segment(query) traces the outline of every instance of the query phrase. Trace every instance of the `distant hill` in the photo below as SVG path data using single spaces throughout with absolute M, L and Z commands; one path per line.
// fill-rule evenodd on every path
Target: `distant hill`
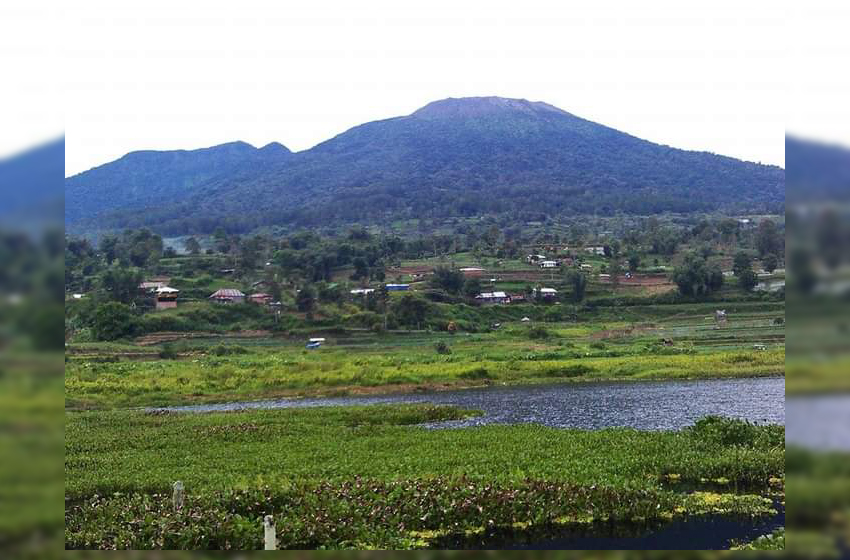
M 783 211 L 785 195 L 784 169 L 702 152 L 690 152 L 655 144 L 581 118 L 544 103 L 492 97 L 441 100 L 427 105 L 410 115 L 362 124 L 305 151 L 228 170 L 224 164 L 216 173 L 197 160 L 180 174 L 137 160 L 130 166 L 116 167 L 126 158 L 66 180 L 66 196 L 78 199 L 65 218 L 72 225 L 96 224 L 100 227 L 151 226 L 167 234 L 198 232 L 221 226 L 232 231 L 246 231 L 262 225 L 283 224 L 309 227 L 328 224 L 375 223 L 411 218 L 508 214 L 518 219 L 589 214 L 727 211 L 734 213 Z M 156 197 L 140 194 L 128 177 L 154 172 L 171 197 L 169 204 L 158 204 Z M 135 208 L 121 208 L 125 190 Z M 143 213 L 136 211 L 147 204 L 152 205 Z M 145 179 L 138 184 L 149 186 L 153 181 Z M 107 195 L 118 198 L 115 202 L 105 201 Z
M 65 179 L 65 219 L 68 224 L 85 223 L 119 211 L 138 210 L 150 207 L 167 206 L 186 201 L 196 194 L 204 192 L 200 185 L 219 176 L 232 176 L 274 162 L 284 161 L 292 155 L 287 148 L 277 143 L 258 149 L 244 142 L 232 142 L 208 148 L 193 150 L 156 151 L 151 150 L 131 152 L 117 160 Z

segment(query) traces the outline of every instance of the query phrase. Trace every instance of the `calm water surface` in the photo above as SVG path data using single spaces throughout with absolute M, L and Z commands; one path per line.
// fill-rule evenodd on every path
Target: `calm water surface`
M 707 415 L 720 415 L 745 419 L 761 424 L 785 424 L 785 391 L 784 378 L 756 378 L 685 381 L 588 383 L 505 386 L 438 392 L 359 397 L 284 399 L 175 407 L 168 410 L 191 412 L 200 412 L 396 403 L 427 403 L 453 405 L 484 411 L 483 416 L 461 421 L 441 423 L 434 427 L 460 427 L 488 424 L 537 423 L 555 427 L 594 429 L 609 427 L 629 427 L 644 430 L 669 430 L 682 428 Z

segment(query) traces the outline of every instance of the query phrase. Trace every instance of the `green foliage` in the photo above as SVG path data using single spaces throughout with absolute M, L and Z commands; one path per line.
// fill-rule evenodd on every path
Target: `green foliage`
M 560 521 L 604 521 L 608 531 L 617 520 L 645 519 L 663 523 L 682 515 L 724 512 L 757 516 L 769 514 L 769 503 L 753 495 L 691 493 L 689 488 L 720 477 L 727 478 L 731 487 L 767 491 L 770 479 L 784 474 L 784 449 L 771 444 L 784 436 L 782 427 L 759 427 L 744 443 L 725 444 L 689 429 L 678 432 L 641 432 L 627 429 L 569 430 L 530 425 L 497 425 L 458 430 L 426 430 L 413 424 L 465 418 L 471 412 L 445 407 L 419 405 L 258 411 L 211 414 L 147 414 L 135 411 L 66 414 L 65 441 L 66 547 L 71 548 L 260 548 L 262 516 L 275 515 L 281 548 L 406 548 L 425 545 L 423 534 L 474 531 L 486 526 L 545 525 Z M 173 513 L 169 488 L 175 478 L 185 482 L 187 494 L 183 512 Z M 661 483 L 672 474 L 683 484 L 683 489 Z
M 209 349 L 210 355 L 219 356 L 243 355 L 249 353 L 248 349 L 240 345 L 224 344 L 220 344 Z
M 697 421 L 693 427 L 689 429 L 694 438 L 703 443 L 722 446 L 738 446 L 772 448 L 784 447 L 784 429 L 780 426 L 772 426 L 762 427 L 743 420 L 726 418 L 717 416 L 708 416 Z
M 142 275 L 140 270 L 136 268 L 128 268 L 118 265 L 109 268 L 101 275 L 101 286 L 106 295 L 110 299 L 123 303 L 128 304 L 139 298 L 140 294 L 139 285 L 142 280 Z
M 545 327 L 537 325 L 538 326 L 532 326 L 528 331 L 528 337 L 533 340 L 545 340 L 550 337 L 550 333 Z
M 755 288 L 759 281 L 756 273 L 751 269 L 747 269 L 738 274 L 738 282 L 740 287 L 746 292 L 751 292 Z
M 165 343 L 162 347 L 158 354 L 161 359 L 169 359 L 167 360 L 178 359 L 179 355 L 178 351 L 175 345 L 171 343 Z
M 306 312 L 310 312 L 315 308 L 316 298 L 316 294 L 314 290 L 311 286 L 303 286 L 298 292 L 296 298 L 296 306 L 299 311 Z
M 769 254 L 783 254 L 785 248 L 784 237 L 779 231 L 774 220 L 767 219 L 760 222 L 757 230 L 755 243 L 760 256 L 763 257 Z
M 459 294 L 464 286 L 465 279 L 463 273 L 459 270 L 443 266 L 439 266 L 435 268 L 431 281 L 432 286 L 436 288 L 442 289 L 451 294 Z
M 127 306 L 118 302 L 108 302 L 98 306 L 94 314 L 91 328 L 96 339 L 104 341 L 109 341 L 133 335 L 136 331 L 137 322 L 132 310 Z
M 715 265 L 709 265 L 705 259 L 693 254 L 688 254 L 681 264 L 674 269 L 671 279 L 676 283 L 680 293 L 687 296 L 695 296 L 702 297 L 717 291 L 722 287 L 724 279 L 720 268 Z
M 747 270 L 752 270 L 752 257 L 746 251 L 740 251 L 735 254 L 733 261 L 733 271 L 735 275 L 740 277 Z
M 439 341 L 434 344 L 435 351 L 439 354 L 444 355 L 448 355 L 452 354 L 450 346 L 443 341 Z
M 581 303 L 585 297 L 587 286 L 587 278 L 584 273 L 576 270 L 569 270 L 567 273 L 566 279 L 572 290 L 571 298 L 574 303 Z
M 779 262 L 778 258 L 774 253 L 769 253 L 764 255 L 762 259 L 762 265 L 765 271 L 769 273 L 773 273 L 778 266 Z

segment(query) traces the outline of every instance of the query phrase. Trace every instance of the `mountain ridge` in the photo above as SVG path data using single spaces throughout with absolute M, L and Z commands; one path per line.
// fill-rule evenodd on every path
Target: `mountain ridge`
M 66 222 L 75 227 L 93 220 L 108 227 L 150 226 L 169 233 L 192 233 L 219 226 L 238 231 L 269 225 L 316 226 L 330 223 L 379 222 L 398 219 L 507 213 L 557 215 L 716 211 L 774 211 L 784 206 L 784 170 L 705 152 L 692 152 L 656 144 L 579 117 L 546 103 L 494 97 L 450 98 L 430 103 L 408 115 L 360 124 L 304 151 L 282 153 L 278 147 L 269 148 L 270 157 L 240 157 L 243 161 L 194 181 L 185 190 L 169 189 L 181 198 L 167 208 L 148 206 L 141 216 L 137 208 L 105 204 L 94 192 L 88 217 L 66 213 Z M 84 173 L 69 184 L 66 180 L 66 194 L 76 189 L 86 194 L 88 177 Z

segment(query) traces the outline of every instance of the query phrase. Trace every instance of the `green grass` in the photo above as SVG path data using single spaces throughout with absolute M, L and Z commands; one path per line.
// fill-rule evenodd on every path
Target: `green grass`
M 291 394 L 329 394 L 366 388 L 371 391 L 420 386 L 457 386 L 487 383 L 530 383 L 559 378 L 577 381 L 681 379 L 778 375 L 784 373 L 784 346 L 762 351 L 744 348 L 704 351 L 691 343 L 671 349 L 646 338 L 602 341 L 586 337 L 588 331 L 574 325 L 556 326 L 545 340 L 531 340 L 528 327 L 522 325 L 492 334 L 471 336 L 429 335 L 389 337 L 385 343 L 346 344 L 309 351 L 299 345 L 241 346 L 240 353 L 217 353 L 214 347 L 196 346 L 197 350 L 177 360 L 100 362 L 82 357 L 68 360 L 65 375 L 66 407 L 158 406 L 190 401 L 221 401 Z M 452 354 L 439 354 L 433 347 L 434 340 L 446 341 Z
M 507 306 L 492 306 L 483 310 L 468 308 L 469 313 L 488 313 L 494 322 L 504 321 L 500 330 L 478 333 L 417 332 L 376 335 L 365 330 L 325 334 L 329 342 L 316 352 L 303 349 L 304 339 L 316 331 L 307 330 L 299 336 L 237 340 L 225 338 L 193 339 L 171 344 L 167 356 L 178 359 L 158 359 L 160 348 L 117 343 L 72 344 L 67 352 L 65 381 L 66 405 L 71 408 L 168 405 L 189 401 L 218 401 L 298 394 L 341 394 L 346 392 L 408 390 L 416 386 L 441 388 L 489 383 L 530 383 L 560 379 L 573 381 L 650 380 L 781 375 L 785 370 L 784 325 L 774 324 L 774 319 L 784 315 L 784 306 L 769 303 L 729 305 L 730 321 L 721 329 L 714 328 L 713 305 L 702 304 L 627 308 L 596 308 L 582 322 L 518 322 L 523 311 Z M 216 352 L 220 344 L 240 346 L 238 353 Z M 434 348 L 436 342 L 444 342 L 452 351 L 441 355 Z M 447 306 L 461 322 L 465 306 Z M 754 350 L 754 344 L 767 344 L 767 351 Z M 660 343 L 666 337 L 673 341 L 672 347 Z M 556 310 L 559 305 L 541 309 Z
M 664 521 L 680 515 L 716 512 L 764 514 L 770 505 L 758 496 L 689 492 L 716 479 L 731 488 L 762 494 L 784 471 L 784 428 L 755 426 L 713 418 L 681 432 L 641 432 L 624 428 L 595 431 L 563 430 L 532 425 L 479 427 L 459 430 L 428 430 L 411 424 L 470 414 L 456 409 L 418 405 L 261 411 L 241 413 L 157 415 L 131 411 L 70 413 L 66 417 L 66 547 L 259 547 L 260 521 L 265 513 L 278 516 L 279 536 L 284 547 L 414 547 L 427 545 L 429 536 L 496 525 L 613 521 Z M 175 515 L 169 511 L 169 487 L 174 480 L 183 480 L 189 496 L 185 512 Z

